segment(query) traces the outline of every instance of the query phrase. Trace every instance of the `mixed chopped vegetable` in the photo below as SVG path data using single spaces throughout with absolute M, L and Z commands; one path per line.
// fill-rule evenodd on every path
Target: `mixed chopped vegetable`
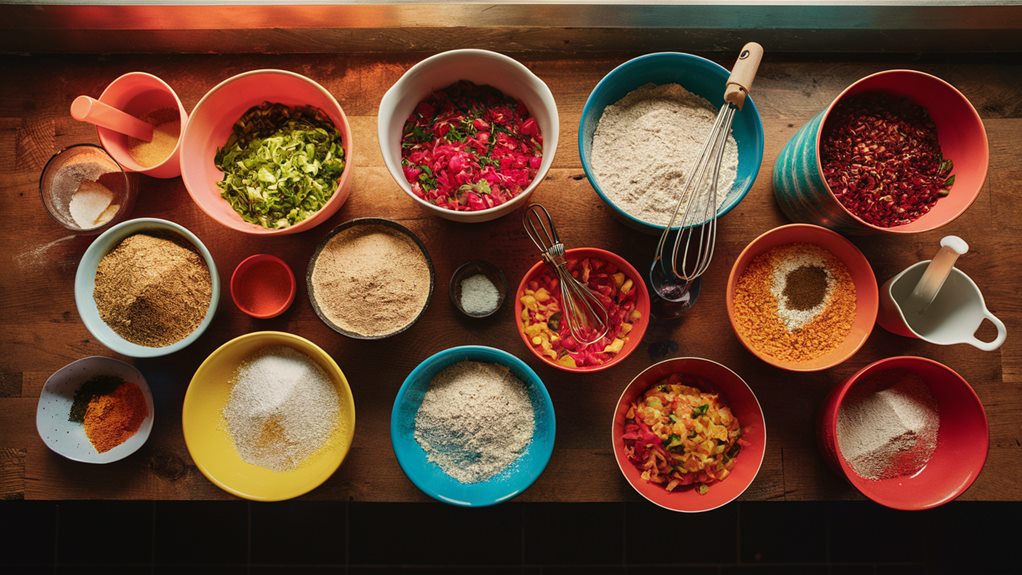
M 705 495 L 712 483 L 726 479 L 734 466 L 736 458 L 743 445 L 741 428 L 738 420 L 717 394 L 707 393 L 694 386 L 684 384 L 681 375 L 674 374 L 654 385 L 628 407 L 623 438 L 628 459 L 642 472 L 642 479 L 661 485 L 669 492 L 681 487 L 690 487 Z
M 542 161 L 542 137 L 537 123 L 523 103 L 490 86 L 480 86 L 468 81 L 461 81 L 435 92 L 418 104 L 405 122 L 402 139 L 402 165 L 405 176 L 415 194 L 426 201 L 447 209 L 465 211 L 483 210 L 505 203 L 521 193 L 533 180 Z
M 217 168 L 224 172 L 223 180 L 217 183 L 223 198 L 247 221 L 268 228 L 286 228 L 306 219 L 321 209 L 336 191 L 338 181 L 345 167 L 345 155 L 341 135 L 330 119 L 321 110 L 311 107 L 291 107 L 276 103 L 266 102 L 248 110 L 235 124 L 225 145 L 217 150 L 214 161 Z
M 550 361 L 569 367 L 595 367 L 612 360 L 623 348 L 636 321 L 643 316 L 637 308 L 637 290 L 633 280 L 611 263 L 597 258 L 572 258 L 569 254 L 567 265 L 569 272 L 589 287 L 608 310 L 608 334 L 598 342 L 585 346 L 572 337 L 563 315 L 559 278 L 547 267 L 537 279 L 529 281 L 520 297 L 523 307 L 520 319 L 526 335 L 534 347 Z

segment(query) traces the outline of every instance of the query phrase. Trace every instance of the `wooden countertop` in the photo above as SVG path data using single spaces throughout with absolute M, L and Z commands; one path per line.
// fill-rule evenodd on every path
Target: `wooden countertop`
M 366 501 L 420 501 L 428 499 L 404 476 L 391 450 L 388 421 L 395 393 L 409 371 L 429 354 L 457 344 L 485 344 L 505 349 L 527 360 L 546 382 L 558 412 L 556 451 L 542 477 L 520 498 L 531 501 L 617 501 L 638 499 L 615 465 L 607 436 L 611 412 L 624 384 L 655 359 L 679 355 L 703 356 L 725 363 L 748 381 L 764 407 L 769 437 L 765 462 L 744 500 L 835 500 L 861 497 L 825 464 L 816 446 L 815 413 L 830 388 L 863 366 L 882 357 L 905 354 L 932 357 L 954 368 L 972 383 L 984 403 L 990 422 L 990 451 L 985 469 L 963 500 L 1022 500 L 1022 353 L 1018 274 L 1022 264 L 1022 147 L 1021 65 L 978 57 L 821 61 L 766 56 L 753 92 L 764 121 L 766 147 L 763 166 L 752 192 L 720 224 L 717 254 L 695 307 L 682 322 L 652 327 L 638 350 L 620 365 L 591 377 L 565 374 L 541 364 L 522 346 L 508 305 L 491 321 L 471 322 L 458 316 L 445 294 L 450 273 L 462 261 L 483 256 L 502 267 L 513 285 L 537 258 L 516 216 L 481 225 L 457 225 L 425 214 L 402 193 L 384 167 L 376 139 L 375 113 L 382 93 L 422 55 L 387 55 L 185 56 L 10 56 L 0 59 L 0 208 L 3 214 L 0 301 L 0 497 L 34 499 L 229 499 L 196 469 L 184 445 L 180 423 L 180 404 L 193 371 L 214 348 L 239 334 L 260 330 L 286 330 L 311 339 L 333 355 L 351 381 L 359 419 L 353 449 L 340 471 L 306 498 Z M 438 283 L 429 310 L 410 331 L 382 342 L 351 341 L 333 332 L 314 315 L 303 283 L 292 309 L 274 320 L 254 320 L 237 311 L 226 292 L 213 326 L 189 349 L 165 358 L 135 361 L 149 379 L 156 402 L 155 428 L 146 446 L 129 458 L 107 466 L 73 463 L 47 450 L 36 433 L 34 419 L 38 395 L 48 375 L 69 362 L 90 355 L 111 355 L 81 324 L 74 304 L 73 281 L 77 263 L 91 238 L 71 236 L 51 220 L 39 200 L 38 174 L 50 155 L 69 144 L 98 141 L 94 129 L 69 118 L 68 105 L 77 94 L 98 95 L 110 80 L 127 71 L 146 70 L 171 83 L 189 110 L 219 80 L 253 68 L 285 68 L 310 76 L 333 93 L 349 116 L 353 130 L 354 182 L 351 198 L 330 222 L 298 235 L 262 240 L 232 232 L 209 219 L 192 203 L 180 180 L 146 180 L 133 215 L 168 218 L 194 231 L 212 251 L 224 283 L 239 260 L 257 251 L 278 254 L 302 275 L 315 245 L 333 225 L 354 217 L 381 216 L 398 220 L 422 237 L 435 261 Z M 724 292 L 728 271 L 741 249 L 758 234 L 787 222 L 775 205 L 769 178 L 779 150 L 801 125 L 825 107 L 842 88 L 870 72 L 901 67 L 921 69 L 947 79 L 969 97 L 984 119 L 990 142 L 990 170 L 982 195 L 964 216 L 939 231 L 906 237 L 855 239 L 882 282 L 913 262 L 932 257 L 941 236 L 951 232 L 967 239 L 972 249 L 958 264 L 981 286 L 989 308 L 1007 323 L 1010 337 L 1000 351 L 985 353 L 967 346 L 941 347 L 895 336 L 877 328 L 863 349 L 845 364 L 821 373 L 793 374 L 769 367 L 742 348 L 726 322 Z M 561 139 L 554 165 L 533 198 L 549 207 L 566 243 L 614 250 L 645 269 L 657 238 L 638 235 L 616 222 L 584 178 L 576 147 L 577 122 L 587 95 L 604 74 L 634 54 L 523 60 L 552 88 L 561 115 Z

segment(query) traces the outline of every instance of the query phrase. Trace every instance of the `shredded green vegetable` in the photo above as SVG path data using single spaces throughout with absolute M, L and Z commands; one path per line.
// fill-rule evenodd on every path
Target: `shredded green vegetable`
M 340 134 L 329 118 L 321 111 L 312 107 L 291 107 L 276 103 L 267 102 L 248 110 L 235 124 L 225 145 L 216 151 L 215 166 L 225 173 L 223 180 L 217 183 L 223 197 L 247 221 L 269 228 L 285 228 L 304 220 L 321 209 L 336 191 L 338 181 L 345 166 L 345 155 Z

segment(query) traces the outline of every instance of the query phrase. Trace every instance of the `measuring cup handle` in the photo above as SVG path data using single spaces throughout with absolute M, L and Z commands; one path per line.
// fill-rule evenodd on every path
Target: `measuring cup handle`
M 1006 338 L 1006 328 L 1005 324 L 988 310 L 984 310 L 985 319 L 991 322 L 997 330 L 997 335 L 993 341 L 985 342 L 976 338 L 974 334 L 966 341 L 968 343 L 984 351 L 993 351 L 999 348 L 1004 342 Z

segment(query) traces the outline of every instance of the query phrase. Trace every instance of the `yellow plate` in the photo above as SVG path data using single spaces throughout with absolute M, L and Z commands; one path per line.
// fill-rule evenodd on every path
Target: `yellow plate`
M 240 336 L 222 345 L 201 364 L 190 382 L 183 403 L 182 424 L 186 445 L 199 470 L 212 482 L 226 491 L 242 498 L 260 501 L 276 501 L 297 497 L 310 491 L 326 481 L 339 467 L 350 449 L 354 434 L 355 418 L 354 402 L 349 385 L 341 369 L 327 353 L 309 340 L 284 332 L 262 331 Z M 223 411 L 229 396 L 231 381 L 239 365 L 259 350 L 269 346 L 287 346 L 304 353 L 316 361 L 333 380 L 337 387 L 340 403 L 339 428 L 327 443 L 293 471 L 278 472 L 245 462 L 240 456 L 228 431 Z

